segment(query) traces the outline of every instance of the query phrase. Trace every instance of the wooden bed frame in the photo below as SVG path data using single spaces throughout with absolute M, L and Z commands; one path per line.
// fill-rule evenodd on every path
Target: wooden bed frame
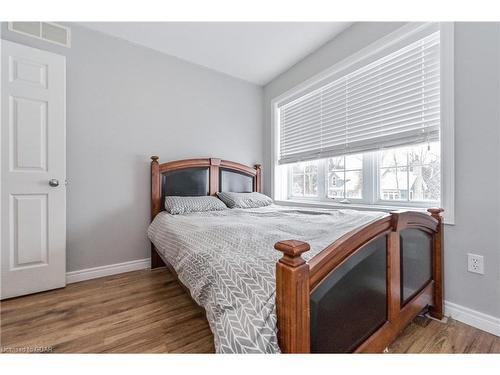
M 347 233 L 306 262 L 300 255 L 309 250 L 309 244 L 291 239 L 280 241 L 274 247 L 283 254 L 276 267 L 276 301 L 279 345 L 283 353 L 340 352 L 370 352 L 375 353 L 383 351 L 418 314 L 427 309 L 431 316 L 439 320 L 443 318 L 443 273 L 442 269 L 443 225 L 442 208 L 429 208 L 428 212 L 398 211 Z M 221 171 L 238 174 L 252 179 L 252 191 L 261 192 L 261 165 L 250 166 L 214 158 L 182 160 L 160 164 L 158 156 L 151 156 L 151 221 L 163 208 L 163 176 L 173 171 L 206 168 L 208 173 L 207 194 L 214 195 L 222 189 Z M 173 271 L 163 260 L 152 244 L 151 255 L 151 269 L 166 266 Z M 368 327 L 362 333 L 344 332 L 345 327 L 364 327 Z M 381 317 L 378 321 L 371 321 L 377 314 Z M 345 341 L 338 346 L 336 341 Z M 377 269 L 380 274 L 372 274 Z M 343 306 L 340 301 L 347 301 Z M 383 297 L 383 308 L 380 302 Z

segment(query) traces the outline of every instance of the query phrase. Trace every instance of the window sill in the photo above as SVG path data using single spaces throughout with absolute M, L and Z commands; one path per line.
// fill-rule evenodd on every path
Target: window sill
M 389 212 L 399 210 L 404 210 L 421 212 L 426 213 L 428 208 L 416 207 L 397 206 L 387 205 L 373 205 L 354 203 L 325 202 L 323 201 L 297 200 L 290 200 L 276 200 L 274 204 L 285 206 L 314 207 L 320 208 L 341 209 L 351 209 L 363 211 L 378 211 Z M 455 223 L 448 220 L 447 221 L 445 216 L 444 224 L 449 225 L 455 225 Z

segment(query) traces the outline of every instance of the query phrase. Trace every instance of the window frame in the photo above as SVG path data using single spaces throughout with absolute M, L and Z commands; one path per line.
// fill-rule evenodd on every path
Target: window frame
M 288 181 L 292 182 L 292 183 L 287 183 L 287 198 L 290 199 L 294 199 L 315 200 L 320 199 L 322 195 L 322 190 L 320 182 L 322 180 L 322 176 L 323 174 L 320 167 L 322 163 L 319 163 L 318 168 L 318 174 L 317 178 L 318 182 L 318 195 L 317 197 L 313 196 L 297 196 L 293 195 L 293 176 L 294 172 L 293 174 L 292 168 L 288 168 L 287 173 L 287 181 Z M 305 177 L 304 179 L 304 184 L 305 182 Z M 292 166 L 292 164 L 289 165 Z
M 344 157 L 344 168 L 342 169 L 345 177 L 346 173 L 349 172 L 362 171 L 363 180 L 362 178 L 361 198 L 348 198 L 345 196 L 346 190 L 346 185 L 344 182 L 344 197 L 338 202 L 343 203 L 355 203 L 357 202 L 362 203 L 366 201 L 366 196 L 365 191 L 366 183 L 364 177 L 365 167 L 366 169 L 365 160 L 365 155 L 363 154 L 362 164 L 361 168 L 347 168 L 346 157 L 350 155 L 342 155 L 337 157 Z M 325 159 L 324 163 L 325 183 L 324 181 L 325 187 L 325 197 L 332 200 L 337 201 L 337 199 L 328 196 L 328 187 L 329 183 L 328 172 L 328 160 L 330 159 Z
M 332 198 L 328 196 L 328 186 L 329 180 L 327 176 L 328 172 L 328 162 L 329 158 L 309 161 L 317 163 L 318 173 L 317 177 L 318 191 L 318 196 L 301 196 L 293 194 L 293 169 L 294 163 L 286 165 L 287 171 L 287 181 L 286 186 L 287 190 L 286 199 L 288 201 L 320 202 L 349 205 L 354 204 L 360 204 L 378 206 L 410 207 L 415 208 L 424 208 L 438 204 L 440 202 L 428 201 L 394 200 L 383 199 L 381 196 L 381 187 L 380 170 L 386 168 L 393 168 L 391 167 L 381 167 L 381 151 L 372 151 L 363 154 L 362 169 L 345 168 L 346 165 L 344 161 L 344 172 L 355 171 L 361 170 L 363 174 L 362 194 L 362 198 Z M 407 168 L 407 180 L 410 167 L 408 160 L 401 168 Z M 408 197 L 411 193 L 409 184 L 407 182 Z M 344 155 L 340 157 L 345 157 L 348 155 Z M 424 166 L 429 164 L 420 164 Z
M 389 201 L 380 199 L 379 194 L 379 185 L 374 189 L 365 189 L 367 184 L 363 182 L 363 199 L 350 199 L 350 203 L 342 203 L 337 200 L 326 198 L 327 188 L 327 179 L 323 178 L 323 184 L 318 177 L 318 197 L 292 197 L 284 187 L 280 177 L 283 177 L 283 166 L 278 166 L 279 140 L 279 106 L 296 99 L 355 70 L 407 45 L 435 31 L 440 30 L 441 76 L 440 94 L 441 98 L 440 154 L 441 172 L 441 206 L 445 209 L 444 218 L 445 224 L 454 224 L 454 62 L 454 23 L 409 23 L 357 52 L 322 72 L 305 81 L 271 100 L 271 123 L 272 127 L 271 142 L 272 159 L 271 164 L 271 196 L 279 204 L 296 204 L 326 207 L 339 207 L 382 210 L 403 209 L 409 209 L 416 210 L 433 206 L 432 202 Z M 369 179 L 370 184 L 378 184 L 378 159 L 372 151 L 369 158 L 364 157 L 363 166 L 363 179 Z M 371 164 L 370 168 L 365 168 L 365 158 L 367 163 Z M 326 174 L 326 168 L 318 168 L 318 175 L 321 169 Z

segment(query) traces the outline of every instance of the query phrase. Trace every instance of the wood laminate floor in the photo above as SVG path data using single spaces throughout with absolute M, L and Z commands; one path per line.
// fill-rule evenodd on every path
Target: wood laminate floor
M 104 353 L 108 352 L 129 353 L 210 353 L 214 351 L 213 338 L 202 309 L 196 305 L 172 275 L 165 269 L 132 272 L 68 285 L 66 288 L 8 300 L 0 302 L 0 346 L 3 352 L 14 352 L 29 348 L 42 351 L 80 353 Z M 500 338 L 453 320 L 445 324 L 423 318 L 417 318 L 389 348 L 389 352 L 398 353 L 500 353 Z

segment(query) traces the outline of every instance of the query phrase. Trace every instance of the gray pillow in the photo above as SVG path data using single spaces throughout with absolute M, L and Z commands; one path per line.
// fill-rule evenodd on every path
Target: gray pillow
M 263 194 L 257 192 L 247 193 L 223 192 L 216 193 L 220 199 L 230 208 L 255 208 L 267 206 L 273 204 L 273 200 L 269 197 Z
M 191 197 L 175 196 L 166 196 L 165 199 L 165 210 L 171 214 L 182 214 L 194 212 L 216 211 L 223 210 L 227 208 L 222 201 L 215 197 L 211 196 L 195 196 Z

